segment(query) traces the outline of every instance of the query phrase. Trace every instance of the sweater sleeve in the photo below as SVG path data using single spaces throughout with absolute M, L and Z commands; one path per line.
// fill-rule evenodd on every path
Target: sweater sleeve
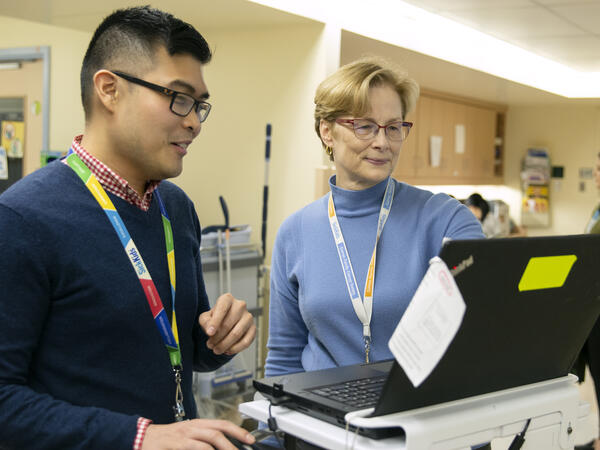
M 52 307 L 49 294 L 52 283 L 45 267 L 51 257 L 46 254 L 43 237 L 19 215 L 7 207 L 0 205 L 0 297 L 0 448 L 18 448 L 55 449 L 59 448 L 80 449 L 132 449 L 138 418 L 100 408 L 74 405 L 33 389 L 30 384 L 32 362 L 44 328 L 46 318 Z
M 300 230 L 294 230 L 293 226 L 299 223 L 297 214 L 288 219 L 281 227 L 276 238 L 273 251 L 271 267 L 270 298 L 268 352 L 265 375 L 273 376 L 303 371 L 302 358 L 302 353 L 308 342 L 308 330 L 302 317 L 299 307 L 299 285 L 296 272 L 303 262 L 297 249 L 297 240 L 300 235 Z
M 441 214 L 434 214 L 430 216 L 433 221 L 440 224 L 445 224 L 444 237 L 450 238 L 455 240 L 464 239 L 481 239 L 485 238 L 481 224 L 468 208 L 454 199 L 449 197 L 444 194 L 438 194 L 431 198 L 436 210 L 440 210 Z

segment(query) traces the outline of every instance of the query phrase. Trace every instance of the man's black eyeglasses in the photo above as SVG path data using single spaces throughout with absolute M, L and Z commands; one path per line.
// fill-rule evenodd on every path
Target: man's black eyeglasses
M 175 114 L 182 117 L 186 116 L 194 109 L 200 122 L 204 122 L 206 119 L 211 109 L 211 105 L 205 101 L 197 100 L 193 97 L 191 95 L 180 92 L 152 83 L 146 81 L 118 71 L 112 71 L 112 73 L 128 81 L 148 88 L 163 94 L 167 96 L 171 97 L 170 110 Z

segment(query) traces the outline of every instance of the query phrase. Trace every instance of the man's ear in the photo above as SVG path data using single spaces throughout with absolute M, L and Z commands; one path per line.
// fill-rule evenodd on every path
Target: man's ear
M 95 95 L 100 103 L 108 110 L 113 113 L 119 95 L 119 91 L 117 83 L 117 76 L 107 70 L 102 69 L 95 73 L 93 77 L 93 82 Z
M 319 126 L 320 135 L 323 142 L 326 146 L 331 147 L 333 146 L 333 123 L 327 121 L 321 118 Z

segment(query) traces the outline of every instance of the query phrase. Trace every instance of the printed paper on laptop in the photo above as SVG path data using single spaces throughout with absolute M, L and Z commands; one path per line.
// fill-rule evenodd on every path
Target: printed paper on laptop
M 462 322 L 466 306 L 462 296 L 446 264 L 439 257 L 435 257 L 430 260 L 429 267 L 388 344 L 392 353 L 415 387 L 419 386 L 429 375 L 434 369 L 443 356 L 452 341 Z

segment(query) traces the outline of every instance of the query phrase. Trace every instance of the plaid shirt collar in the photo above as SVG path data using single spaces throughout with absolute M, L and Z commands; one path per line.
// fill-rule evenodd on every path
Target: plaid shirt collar
M 96 177 L 104 189 L 129 203 L 134 205 L 145 211 L 149 209 L 152 199 L 152 193 L 158 186 L 161 181 L 153 181 L 149 182 L 142 197 L 132 188 L 126 180 L 117 174 L 107 166 L 92 155 L 81 146 L 81 141 L 84 135 L 79 135 L 74 138 L 71 146 L 75 152 Z M 62 161 L 66 164 L 66 160 Z

